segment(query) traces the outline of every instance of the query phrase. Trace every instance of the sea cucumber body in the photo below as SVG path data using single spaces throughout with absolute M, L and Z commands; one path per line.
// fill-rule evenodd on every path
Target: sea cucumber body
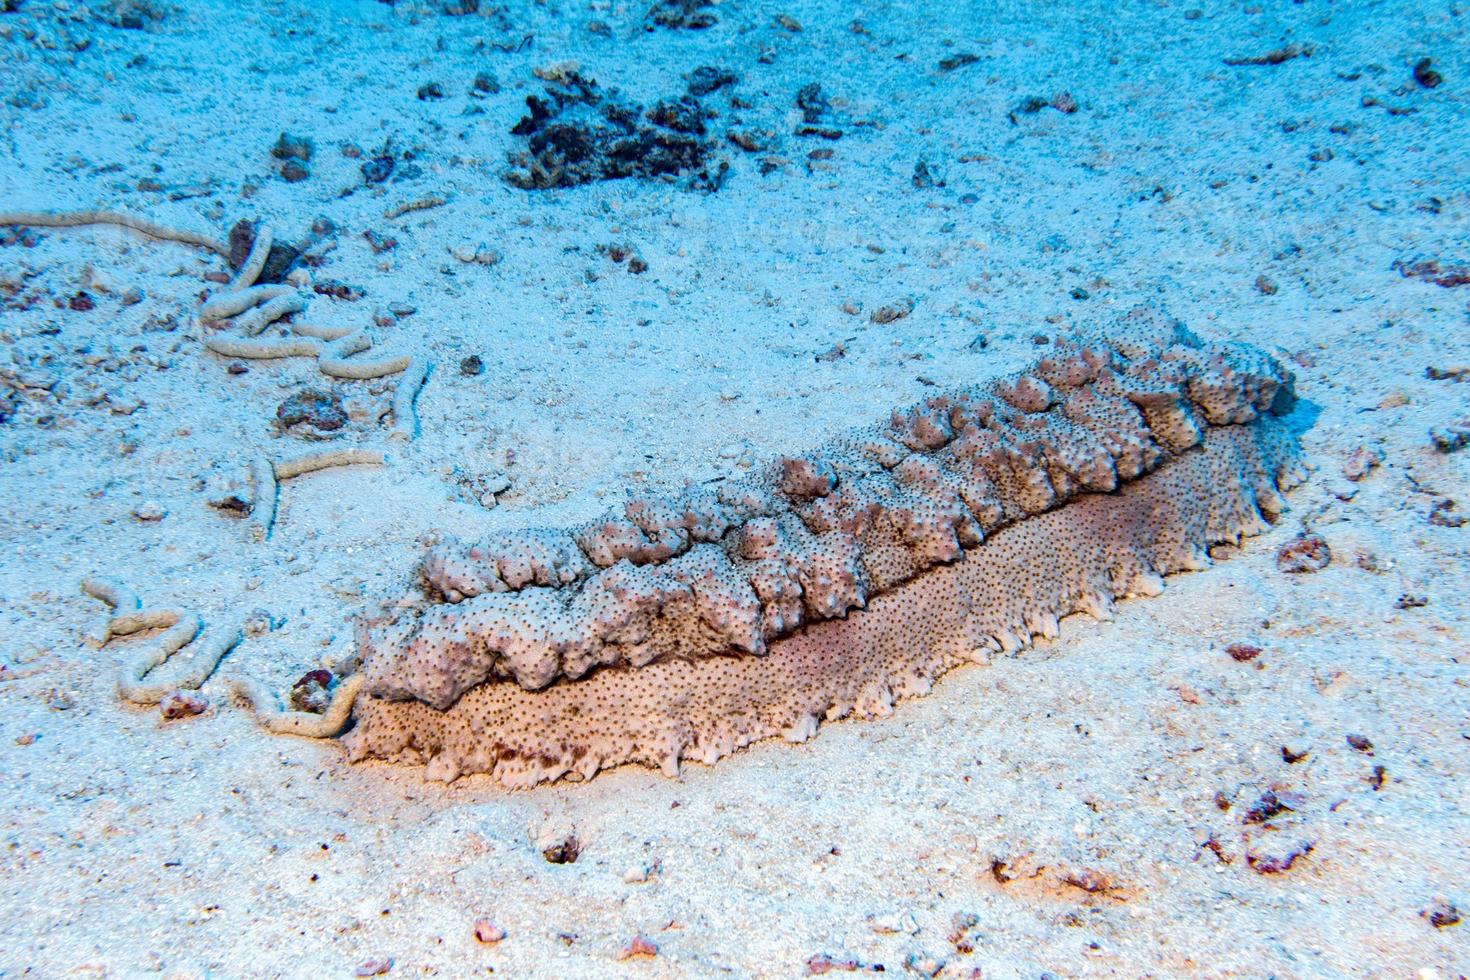
M 425 764 L 430 779 L 485 772 L 507 786 L 525 786 L 635 762 L 677 772 L 682 758 L 710 762 L 752 742 L 777 735 L 803 741 L 825 720 L 886 715 L 896 700 L 926 693 L 946 671 L 1056 635 L 1058 618 L 1078 611 L 1107 617 L 1116 598 L 1157 592 L 1161 575 L 1205 567 L 1208 547 L 1261 531 L 1300 472 L 1296 441 L 1282 412 L 1289 408 L 1289 381 L 1274 363 L 1223 369 L 1225 396 L 1201 373 L 1175 379 L 1185 398 L 1144 391 L 1131 403 L 1152 423 L 1131 428 L 1122 416 L 1105 473 L 1077 439 L 1069 476 L 1052 467 L 1044 496 L 1018 461 L 1015 481 L 982 501 L 970 496 L 966 515 L 941 506 L 914 514 L 943 480 L 924 453 L 952 452 L 961 437 L 905 423 L 909 447 L 894 446 L 891 468 L 932 490 L 918 498 L 886 497 L 863 505 L 889 522 L 855 525 L 852 507 L 811 508 L 860 483 L 822 453 L 777 465 L 774 495 L 798 508 L 807 529 L 847 528 L 855 549 L 820 551 L 821 575 L 793 573 L 806 592 L 841 595 L 840 602 L 787 607 L 781 595 L 757 590 L 754 604 L 743 598 L 732 575 L 694 542 L 633 566 L 626 550 L 656 542 L 648 530 L 604 568 L 594 539 L 578 551 L 549 536 L 473 556 L 514 572 L 460 602 L 432 607 L 421 619 L 383 632 L 365 653 L 369 695 L 359 699 L 347 743 L 353 759 L 384 758 Z M 704 532 L 748 579 L 761 572 L 760 562 L 781 554 L 779 507 Z M 1057 406 L 1086 408 L 1097 369 L 1081 369 L 1076 385 L 1053 363 L 1045 366 L 1062 393 L 1020 377 L 1002 383 L 997 398 L 1036 420 Z M 430 562 L 429 580 L 489 583 L 487 576 Z M 1126 339 L 1114 348 L 1137 361 L 1172 348 L 1168 338 L 1134 349 Z M 612 598 L 582 610 L 576 603 L 600 588 Z M 908 518 L 911 533 L 894 536 L 892 515 Z M 586 635 L 608 623 L 615 627 L 594 643 Z M 703 579 L 680 563 L 703 567 Z

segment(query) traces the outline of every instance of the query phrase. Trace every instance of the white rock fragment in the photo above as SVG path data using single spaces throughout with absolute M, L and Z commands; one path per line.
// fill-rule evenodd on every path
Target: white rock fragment
M 499 253 L 491 249 L 483 242 L 472 244 L 468 242 L 461 242 L 449 248 L 451 255 L 457 260 L 466 264 L 476 264 L 488 266 L 496 264 L 502 260 Z
M 157 501 L 147 501 L 133 510 L 133 516 L 138 520 L 144 522 L 154 522 L 161 521 L 169 512 Z
M 878 915 L 871 915 L 866 918 L 871 930 L 879 934 L 896 934 L 901 933 L 909 935 L 917 934 L 919 927 L 912 913 L 906 910 Z

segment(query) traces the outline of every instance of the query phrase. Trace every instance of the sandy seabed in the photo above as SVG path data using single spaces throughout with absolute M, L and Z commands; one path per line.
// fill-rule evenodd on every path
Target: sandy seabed
M 830 968 L 951 976 L 1458 976 L 1469 972 L 1470 758 L 1465 512 L 1470 505 L 1470 452 L 1433 442 L 1467 416 L 1470 263 L 1470 12 L 1452 3 L 1274 4 L 711 4 L 704 29 L 651 25 L 641 4 L 443 4 L 0 1 L 0 208 L 119 208 L 223 239 L 238 219 L 262 220 L 309 251 L 310 321 L 373 329 L 377 347 L 430 361 L 414 441 L 389 443 L 388 466 L 328 469 L 283 483 L 274 534 L 264 543 L 210 501 L 248 490 L 248 460 L 322 448 L 276 409 L 304 387 L 338 393 L 346 420 L 325 445 L 384 445 L 394 379 L 333 382 L 308 358 L 239 363 L 206 351 L 195 309 L 226 263 L 208 252 L 111 228 L 0 230 L 0 838 L 0 976 L 470 976 L 793 977 Z M 1161 305 L 1206 336 L 1252 341 L 1289 360 L 1310 422 L 1301 437 L 1313 474 L 1270 533 L 1104 624 L 1069 619 L 1057 643 L 955 674 L 884 721 L 834 724 L 806 745 L 764 743 L 676 780 L 631 767 L 580 784 L 509 793 L 477 778 L 427 785 L 415 768 L 346 764 L 336 743 L 267 736 L 224 692 L 229 676 L 250 676 L 277 690 L 351 648 L 353 618 L 409 593 L 425 539 L 589 519 L 636 491 L 731 476 L 950 386 L 989 378 L 1034 358 L 1037 338 L 1113 318 L 1139 302 Z M 739 78 L 704 97 L 721 188 L 637 177 L 528 191 L 505 180 L 527 98 L 573 70 L 641 106 L 679 95 L 701 65 Z M 78 584 L 98 572 L 131 584 L 149 605 L 192 604 L 210 624 L 244 616 L 255 628 L 203 688 L 210 710 L 176 722 L 118 700 L 114 676 L 143 640 L 83 645 L 105 612 Z M 1279 572 L 1275 552 L 1305 530 L 1326 539 L 1333 561 L 1312 575 Z M 582 848 L 575 863 L 549 864 L 542 849 L 574 833 Z M 271 156 L 283 132 L 312 141 L 309 160 Z M 812 82 L 821 86 L 813 124 L 797 101 Z M 482 917 L 506 934 L 490 945 L 474 937 Z M 1269 792 L 1285 809 L 1254 823 Z M 1231 643 L 1263 650 L 1238 663 Z

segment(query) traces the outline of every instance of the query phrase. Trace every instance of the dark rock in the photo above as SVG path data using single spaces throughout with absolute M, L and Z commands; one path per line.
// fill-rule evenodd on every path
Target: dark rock
M 1426 89 L 1432 89 L 1438 87 L 1443 81 L 1442 75 L 1432 68 L 1432 59 L 1425 57 L 1416 62 L 1413 69 L 1413 78 L 1420 86 Z
M 691 97 L 687 96 L 676 101 L 664 101 L 657 103 L 647 111 L 646 118 L 657 125 L 682 133 L 703 136 L 706 131 L 705 123 L 706 113 L 702 106 Z
M 1423 911 L 1422 915 L 1432 926 L 1438 929 L 1447 928 L 1458 924 L 1463 920 L 1457 907 L 1445 900 L 1437 900 L 1428 908 Z
M 386 155 L 379 155 L 361 164 L 361 172 L 366 183 L 375 184 L 385 182 L 394 171 L 396 162 L 392 156 Z
M 544 849 L 542 853 L 545 860 L 554 864 L 566 864 L 575 863 L 580 854 L 581 846 L 575 834 L 570 834 L 562 840 Z
M 314 143 L 310 138 L 297 136 L 282 132 L 279 137 L 277 142 L 270 152 L 273 157 L 280 160 L 294 159 L 303 162 L 309 162 L 314 152 Z
M 345 301 L 357 301 L 365 295 L 365 290 L 360 287 L 341 282 L 333 279 L 326 279 L 313 282 L 312 289 L 314 293 Z
M 228 235 L 229 254 L 228 261 L 232 268 L 237 269 L 243 264 L 254 242 L 256 232 L 255 227 L 250 221 L 241 219 L 232 226 Z
M 256 281 L 260 284 L 281 284 L 289 272 L 301 255 L 301 250 L 291 243 L 277 240 L 273 242 L 259 276 Z
M 294 710 L 320 714 L 324 712 L 330 703 L 333 678 L 331 673 L 324 669 L 314 669 L 306 673 L 293 684 L 288 697 L 290 706 Z
M 623 101 L 615 90 L 604 92 L 595 82 L 568 71 L 545 89 L 545 96 L 531 95 L 526 98 L 527 113 L 513 128 L 511 134 L 527 138 L 527 152 L 510 155 L 510 161 L 516 168 L 506 174 L 507 182 L 526 190 L 576 186 L 596 181 L 632 177 L 651 178 L 688 176 L 691 188 L 717 190 L 729 164 L 708 159 L 714 144 L 705 133 L 706 112 L 692 96 L 661 102 L 645 113 L 641 106 Z
M 718 17 L 707 9 L 714 6 L 713 0 L 659 0 L 645 12 L 644 28 L 651 31 L 659 27 L 675 29 L 702 30 L 713 26 L 718 23 Z
M 688 77 L 688 91 L 691 96 L 702 97 L 727 86 L 732 86 L 738 82 L 738 76 L 734 73 L 721 68 L 709 66 L 702 66 L 695 69 Z
M 795 99 L 796 106 L 802 110 L 804 123 L 815 124 L 821 122 L 830 111 L 831 107 L 823 93 L 820 83 L 812 82 L 802 87 L 798 92 Z
M 278 406 L 276 417 L 279 424 L 286 430 L 298 425 L 305 425 L 322 432 L 336 431 L 346 425 L 348 417 L 337 394 L 314 389 L 305 389 L 289 397 Z

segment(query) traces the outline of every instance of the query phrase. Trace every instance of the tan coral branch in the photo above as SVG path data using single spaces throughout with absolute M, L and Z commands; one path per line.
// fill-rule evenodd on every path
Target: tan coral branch
M 266 340 L 255 338 L 246 338 L 225 334 L 218 334 L 204 338 L 203 342 L 206 349 L 226 357 L 249 359 L 277 359 L 298 356 L 312 357 L 320 354 L 322 347 L 320 342 L 310 338 L 287 338 L 275 340 Z
M 152 629 L 165 629 L 153 645 L 134 656 L 119 669 L 116 683 L 120 696 L 135 704 L 155 704 L 172 691 L 180 689 L 197 689 L 211 676 L 220 661 L 243 637 L 238 626 L 214 631 L 202 641 L 192 656 L 168 677 L 145 680 L 148 675 L 198 638 L 203 626 L 201 617 L 192 610 L 180 607 L 143 609 L 136 593 L 118 583 L 89 576 L 80 583 L 84 593 L 105 603 L 112 608 L 98 645 L 102 645 L 113 636 L 124 636 Z
M 366 448 L 337 448 L 299 455 L 290 459 L 278 461 L 273 464 L 276 479 L 283 480 L 330 467 L 346 465 L 385 465 L 386 457 L 381 450 Z
M 76 227 L 98 224 L 124 227 L 155 239 L 173 241 L 208 249 L 227 259 L 230 252 L 228 243 L 203 234 L 164 225 L 130 213 L 110 210 L 89 209 L 76 211 L 22 211 L 0 212 L 0 225 L 43 227 Z
M 210 320 L 223 319 L 235 316 L 261 303 L 267 302 L 295 293 L 295 288 L 282 284 L 270 284 L 253 286 L 238 290 L 226 290 L 212 296 L 199 307 L 198 315 L 201 320 Z
M 269 538 L 273 525 L 276 511 L 277 483 L 273 466 L 269 459 L 261 454 L 251 459 L 251 475 L 253 487 L 253 495 L 251 513 L 251 533 L 256 541 L 263 541 Z
M 306 299 L 294 291 L 290 294 L 279 296 L 240 315 L 234 322 L 240 333 L 248 337 L 252 337 L 260 333 L 273 322 L 291 314 L 303 311 L 306 307 Z
M 87 577 L 82 580 L 81 587 L 83 593 L 106 604 L 111 608 L 103 623 L 96 629 L 88 632 L 86 639 L 90 646 L 101 647 L 114 635 L 112 625 L 116 616 L 141 609 L 141 600 L 136 592 L 116 582 L 95 577 Z
M 233 693 L 247 702 L 262 727 L 275 734 L 289 734 L 313 738 L 330 738 L 339 735 L 347 725 L 353 707 L 365 680 L 360 673 L 341 680 L 326 710 L 322 714 L 282 709 L 276 697 L 263 685 L 249 678 L 232 678 L 229 685 Z
M 352 355 L 368 350 L 372 347 L 372 336 L 364 329 L 341 337 L 328 345 L 319 358 L 318 363 L 321 371 L 331 377 L 350 380 L 365 380 L 400 372 L 408 367 L 411 359 L 406 355 L 391 355 L 372 360 L 364 359 L 353 359 Z
M 359 328 L 337 325 L 312 324 L 304 323 L 293 323 L 290 327 L 292 333 L 302 336 L 327 341 L 336 341 L 357 332 Z
M 251 248 L 236 277 L 227 287 L 229 291 L 239 291 L 253 285 L 263 270 L 274 242 L 274 231 L 270 224 L 261 224 L 258 229 Z
M 418 422 L 415 407 L 416 398 L 427 377 L 428 365 L 422 358 L 415 358 L 410 362 L 399 381 L 392 400 L 393 425 L 392 438 L 402 441 L 411 441 L 416 437 L 418 430 Z
M 253 486 L 251 517 L 251 533 L 255 540 L 264 541 L 270 537 L 276 515 L 278 482 L 301 475 L 330 467 L 346 465 L 386 465 L 386 456 L 380 449 L 339 447 L 310 453 L 284 460 L 274 462 L 263 456 L 254 457 L 251 464 L 251 475 Z
M 436 208 L 448 203 L 445 198 L 434 195 L 430 195 L 403 203 L 386 210 L 383 215 L 385 219 L 392 220 L 409 213 Z

